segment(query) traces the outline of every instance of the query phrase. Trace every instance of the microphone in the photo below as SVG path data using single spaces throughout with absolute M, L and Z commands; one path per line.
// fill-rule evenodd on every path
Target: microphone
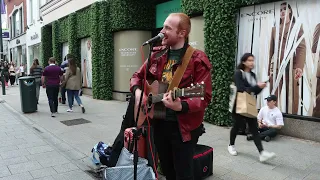
M 164 34 L 163 33 L 159 33 L 158 35 L 152 38 L 145 42 L 144 42 L 142 46 L 144 46 L 151 43 L 156 42 L 163 39 L 164 38 Z

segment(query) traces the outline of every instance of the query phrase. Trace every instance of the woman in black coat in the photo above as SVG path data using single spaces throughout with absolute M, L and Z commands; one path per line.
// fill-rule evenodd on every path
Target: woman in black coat
M 247 53 L 242 56 L 241 61 L 234 75 L 234 83 L 237 88 L 237 92 L 246 92 L 250 94 L 258 95 L 266 86 L 266 82 L 257 82 L 256 75 L 252 70 L 254 67 L 254 57 L 252 53 Z M 252 134 L 254 142 L 260 154 L 260 161 L 263 162 L 272 158 L 275 157 L 275 153 L 271 153 L 263 150 L 262 142 L 259 136 L 257 118 L 249 118 L 236 113 L 235 111 L 236 103 L 233 109 L 232 115 L 234 123 L 232 128 L 230 132 L 230 143 L 228 147 L 228 150 L 231 155 L 237 155 L 237 152 L 235 148 L 235 140 L 240 127 L 247 123 Z

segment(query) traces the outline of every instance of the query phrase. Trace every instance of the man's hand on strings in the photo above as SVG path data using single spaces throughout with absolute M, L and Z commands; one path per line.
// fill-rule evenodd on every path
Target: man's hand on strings
M 171 96 L 172 92 L 173 91 L 169 91 L 169 92 L 164 94 L 163 97 L 162 102 L 164 103 L 165 107 L 169 108 L 175 111 L 181 111 L 182 109 L 181 99 L 180 98 L 176 98 L 173 102 L 172 95 Z

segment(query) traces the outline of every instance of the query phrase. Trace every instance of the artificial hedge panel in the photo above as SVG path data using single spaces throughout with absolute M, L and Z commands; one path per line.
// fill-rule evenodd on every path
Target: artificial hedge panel
M 91 8 L 87 8 L 82 10 L 76 13 L 77 23 L 76 32 L 77 30 L 77 36 L 79 39 L 87 37 L 91 35 L 92 27 L 91 16 L 92 18 L 91 12 L 92 14 Z
M 47 66 L 48 65 L 48 61 L 51 56 L 52 58 L 52 26 L 48 25 L 41 27 L 41 38 L 42 42 L 41 45 L 41 49 L 40 54 L 41 52 L 40 59 L 41 63 L 43 67 Z
M 99 48 L 100 56 L 100 63 L 101 79 L 100 86 L 101 88 L 99 94 L 99 99 L 108 100 L 112 100 L 113 96 L 112 97 L 113 91 L 113 81 L 114 69 L 113 71 L 114 57 L 113 34 L 111 29 L 110 26 L 110 19 L 109 19 L 105 17 L 109 17 L 110 13 L 110 5 L 107 1 L 102 1 L 99 10 L 99 22 L 100 44 Z
M 62 43 L 68 42 L 68 36 L 69 28 L 68 23 L 69 25 L 68 18 L 69 17 L 65 17 L 63 18 L 58 20 L 59 22 L 59 42 Z
M 110 16 L 109 20 L 112 22 L 110 22 L 113 31 L 117 31 L 130 29 L 139 30 L 153 30 L 155 27 L 155 5 L 154 5 L 152 0 L 113 0 L 108 2 L 110 2 Z
M 232 78 L 234 70 L 235 53 L 236 45 L 236 31 L 235 0 L 231 1 L 231 0 L 221 3 L 221 0 L 207 0 L 204 7 L 205 27 L 204 26 L 205 46 L 206 52 L 213 66 L 212 81 L 213 85 L 212 94 L 212 103 L 208 106 L 205 117 L 205 121 L 219 125 L 231 125 L 231 120 L 229 110 L 229 102 L 230 88 L 229 88 Z
M 100 38 L 101 34 L 99 31 L 99 23 L 100 25 L 99 18 L 99 8 L 100 2 L 96 2 L 90 7 L 92 14 L 91 13 L 92 30 L 91 34 L 92 44 L 92 85 L 93 97 L 94 99 L 98 99 L 102 96 L 100 92 L 101 88 L 100 89 L 101 84 L 100 83 L 102 79 L 101 78 L 101 74 L 102 74 L 101 70 L 100 61 L 101 56 L 100 53 L 100 43 L 102 43 L 101 39 Z
M 200 14 L 202 14 L 204 10 L 204 5 L 207 0 L 196 0 L 198 1 L 192 0 L 181 0 L 181 7 L 183 12 L 189 15 Z
M 76 13 L 73 13 L 68 16 L 68 40 L 69 50 L 69 54 L 72 54 L 75 60 L 78 67 L 81 67 L 81 60 L 79 56 L 79 47 L 77 35 L 77 22 L 77 18 Z M 78 22 L 78 23 L 82 23 L 80 22 Z
M 58 21 L 54 21 L 52 24 L 52 49 L 53 57 L 57 58 L 56 59 L 57 64 L 60 64 L 62 60 L 62 49 L 60 41 L 60 33 L 59 33 L 61 30 L 60 25 L 59 27 L 60 22 Z

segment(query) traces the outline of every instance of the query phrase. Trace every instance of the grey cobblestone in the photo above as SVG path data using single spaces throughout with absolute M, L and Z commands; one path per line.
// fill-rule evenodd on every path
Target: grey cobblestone
M 11 174 L 7 166 L 0 166 L 0 177 L 3 177 L 11 175 Z
M 52 167 L 59 173 L 63 173 L 71 171 L 78 170 L 79 168 L 75 165 L 71 163 L 66 163 L 68 164 L 63 164 Z
M 41 178 L 53 175 L 55 175 L 58 173 L 51 167 L 48 168 L 40 169 L 32 171 L 30 171 L 31 175 L 35 178 Z
M 28 162 L 22 163 L 11 165 L 8 166 L 9 169 L 12 174 L 17 174 L 30 171 L 40 169 L 43 167 L 37 162 L 35 161 L 30 161 Z
M 24 172 L 26 173 L 17 174 L 9 176 L 8 176 L 1 178 L 0 179 L 1 180 L 32 180 L 34 179 L 29 172 Z
M 54 150 L 51 146 L 47 145 L 43 146 L 41 146 L 29 148 L 27 149 L 30 153 L 31 154 L 35 154 L 47 152 L 54 151 Z

